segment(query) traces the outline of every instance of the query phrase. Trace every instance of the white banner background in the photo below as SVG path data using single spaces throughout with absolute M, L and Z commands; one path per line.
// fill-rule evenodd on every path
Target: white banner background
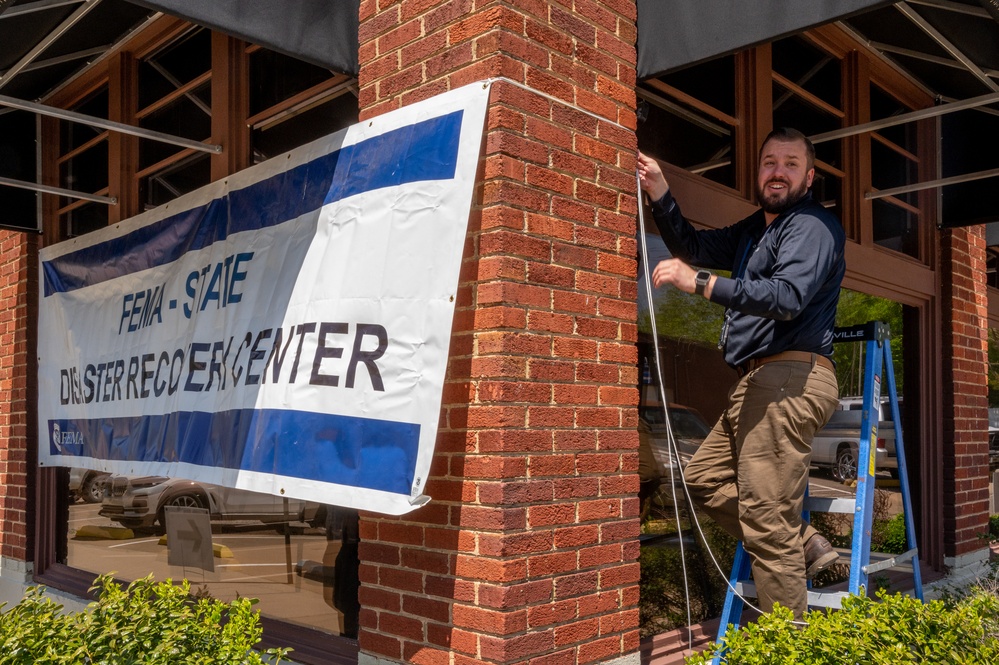
M 356 125 L 206 187 L 125 222 L 42 250 L 39 320 L 39 464 L 85 467 L 130 475 L 164 475 L 392 514 L 403 514 L 429 499 L 422 495 L 436 436 L 457 284 L 489 92 L 488 84 L 477 83 Z

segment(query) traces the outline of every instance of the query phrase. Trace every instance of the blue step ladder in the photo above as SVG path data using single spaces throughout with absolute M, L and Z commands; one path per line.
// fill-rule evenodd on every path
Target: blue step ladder
M 895 379 L 892 362 L 889 326 L 879 320 L 860 325 L 835 329 L 834 342 L 866 342 L 864 385 L 859 446 L 856 499 L 842 499 L 810 497 L 806 491 L 804 517 L 807 521 L 810 511 L 853 514 L 853 522 L 848 591 L 808 590 L 808 607 L 840 608 L 842 599 L 868 589 L 870 575 L 909 562 L 912 570 L 914 595 L 922 602 L 923 593 L 908 477 Z M 882 369 L 887 380 L 888 395 L 895 436 L 895 443 L 906 533 L 906 552 L 898 556 L 870 552 L 875 486 L 875 457 L 878 426 L 881 420 Z M 750 576 L 750 559 L 740 542 L 737 547 L 716 641 L 721 642 L 730 624 L 739 628 L 744 603 L 740 596 L 757 597 Z M 724 654 L 716 654 L 713 663 L 719 664 Z

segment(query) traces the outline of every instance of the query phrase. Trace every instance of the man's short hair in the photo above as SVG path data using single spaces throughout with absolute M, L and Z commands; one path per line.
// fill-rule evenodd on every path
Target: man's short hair
M 767 144 L 772 140 L 776 140 L 782 142 L 787 142 L 800 141 L 804 143 L 806 150 L 806 155 L 807 169 L 814 169 L 815 155 L 815 151 L 814 146 L 807 136 L 795 129 L 787 127 L 779 127 L 771 131 L 764 140 L 761 145 L 758 157 L 758 161 L 762 159 L 763 151 Z

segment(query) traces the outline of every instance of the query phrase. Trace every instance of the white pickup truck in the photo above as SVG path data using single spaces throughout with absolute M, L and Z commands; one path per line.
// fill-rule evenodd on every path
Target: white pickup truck
M 843 398 L 841 402 L 841 408 L 835 411 L 828 424 L 817 432 L 813 440 L 811 464 L 821 468 L 829 469 L 834 478 L 841 481 L 856 479 L 859 451 L 859 443 L 861 432 L 862 402 L 861 398 Z M 896 453 L 894 424 L 891 420 L 891 410 L 887 398 L 883 398 L 881 420 L 878 425 L 877 438 L 875 445 L 875 471 L 887 470 L 893 478 L 898 478 L 898 466 Z M 899 403 L 900 411 L 902 407 L 902 399 Z

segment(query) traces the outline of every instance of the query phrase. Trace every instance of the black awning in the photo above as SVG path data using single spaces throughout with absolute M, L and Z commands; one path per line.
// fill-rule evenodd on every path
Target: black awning
M 259 0 L 128 0 L 136 4 L 177 16 L 319 66 L 354 76 L 358 74 L 358 28 L 359 0 L 296 0 L 292 2 L 274 2 Z
M 741 0 L 638 0 L 638 78 L 644 79 L 754 45 L 767 42 L 883 5 L 891 4 L 891 0 L 768 0 L 764 2 L 748 2 Z
M 754 3 L 743 0 L 638 0 L 638 77 L 649 78 L 837 20 L 944 102 L 971 98 L 999 90 L 999 23 L 991 12 L 993 0 L 914 0 L 910 3 L 887 0 L 766 0 Z M 359 0 L 103 0 L 88 6 L 86 14 L 63 30 L 59 28 L 84 3 L 43 0 L 0 0 L 0 94 L 23 100 L 42 100 L 85 67 L 92 57 L 110 49 L 157 10 L 180 17 L 322 67 L 357 76 Z M 982 141 L 994 141 L 999 125 L 999 104 L 943 120 L 945 146 L 942 176 L 949 177 L 995 168 L 996 150 L 983 149 Z M 0 157 L 0 178 L 34 181 L 35 158 L 34 145 L 17 140 L 21 134 L 33 134 L 30 113 L 0 108 Z M 999 219 L 992 191 L 997 177 L 943 188 L 943 226 L 961 225 Z M 11 196 L 24 198 L 24 215 L 34 218 L 32 194 L 0 184 L 0 206 Z M 11 69 L 46 38 L 51 44 L 11 75 Z

